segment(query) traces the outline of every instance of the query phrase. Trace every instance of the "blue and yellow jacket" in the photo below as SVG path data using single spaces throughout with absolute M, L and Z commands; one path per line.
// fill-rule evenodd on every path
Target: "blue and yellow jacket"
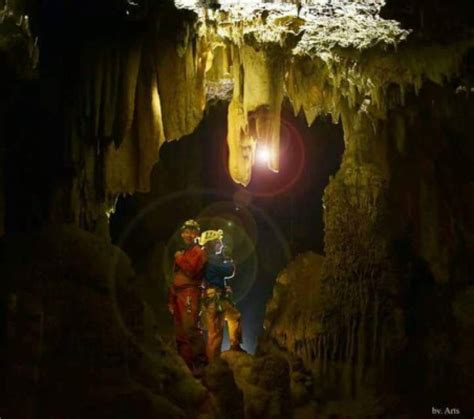
M 205 269 L 204 278 L 208 286 L 224 289 L 226 285 L 226 280 L 232 278 L 235 272 L 235 266 L 234 262 L 230 259 L 225 257 L 221 254 L 215 255 L 209 255 Z

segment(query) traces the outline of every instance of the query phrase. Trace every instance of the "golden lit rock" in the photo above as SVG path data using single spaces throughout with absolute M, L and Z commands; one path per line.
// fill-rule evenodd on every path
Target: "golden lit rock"
M 192 33 L 182 41 L 180 51 L 171 41 L 161 40 L 156 44 L 155 54 L 158 82 L 163 115 L 164 132 L 167 140 L 178 139 L 193 132 L 201 120 L 206 103 L 205 96 L 204 80 L 207 58 L 204 40 L 194 39 Z

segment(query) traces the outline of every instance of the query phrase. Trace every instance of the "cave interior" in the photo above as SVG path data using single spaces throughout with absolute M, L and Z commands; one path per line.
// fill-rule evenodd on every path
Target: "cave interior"
M 69 0 L 0 0 L 0 367 L 0 417 L 26 419 L 127 418 L 330 418 L 474 416 L 474 125 L 474 3 L 470 0 L 247 0 Z M 242 315 L 244 352 L 229 351 L 225 336 L 221 358 L 209 364 L 197 380 L 176 351 L 174 326 L 165 300 L 173 277 L 173 256 L 180 247 L 180 225 L 187 219 L 197 219 L 203 230 L 224 230 L 224 242 L 236 264 L 232 295 Z

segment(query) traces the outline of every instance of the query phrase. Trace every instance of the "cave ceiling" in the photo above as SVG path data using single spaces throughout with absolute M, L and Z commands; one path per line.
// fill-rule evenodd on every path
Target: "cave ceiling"
M 381 18 L 385 2 L 381 0 L 350 1 L 346 0 L 292 2 L 176 0 L 174 7 L 170 2 L 156 3 L 155 13 L 148 12 L 154 2 L 124 1 L 124 9 L 115 13 L 130 21 L 129 4 L 142 11 L 133 20 L 135 29 L 120 32 L 115 40 L 86 40 L 79 56 L 80 81 L 76 87 L 75 102 L 69 118 L 71 143 L 92 135 L 100 143 L 90 150 L 91 160 L 99 149 L 105 168 L 104 195 L 112 198 L 122 193 L 147 192 L 150 187 L 150 174 L 164 142 L 178 139 L 195 131 L 208 104 L 216 100 L 228 101 L 228 164 L 230 176 L 236 183 L 246 186 L 250 183 L 257 147 L 268 149 L 268 169 L 279 172 L 280 150 L 280 116 L 283 100 L 287 97 L 296 114 L 303 113 L 310 126 L 319 115 L 331 115 L 335 123 L 353 120 L 346 115 L 364 113 L 375 119 L 384 119 L 390 109 L 404 103 L 407 92 L 418 92 L 426 80 L 442 85 L 458 75 L 466 53 L 474 44 L 473 31 L 439 41 L 421 38 L 395 20 Z M 37 59 L 36 43 L 27 26 L 26 10 L 11 9 L 8 2 L 1 12 L 0 47 L 7 55 L 22 52 L 33 64 Z M 78 183 L 82 191 L 95 188 L 97 173 L 90 169 Z M 25 45 L 11 46 L 20 39 Z M 6 30 L 9 23 L 15 31 Z M 142 29 L 137 31 L 137 21 Z
M 193 10 L 198 16 L 197 31 L 199 38 L 205 40 L 207 53 L 206 82 L 208 97 L 229 95 L 229 82 L 234 87 L 230 102 L 228 118 L 229 172 L 235 182 L 246 186 L 250 181 L 257 147 L 266 147 L 269 151 L 268 169 L 279 172 L 280 114 L 283 98 L 288 97 L 297 115 L 302 110 L 310 126 L 319 114 L 330 114 L 336 123 L 343 111 L 366 112 L 383 119 L 389 108 L 404 103 L 406 90 L 411 89 L 417 92 L 425 79 L 441 84 L 456 74 L 465 51 L 472 45 L 472 38 L 464 38 L 449 44 L 423 43 L 412 37 L 412 31 L 401 27 L 398 21 L 381 18 L 380 13 L 385 2 L 380 0 L 362 1 L 310 1 L 304 2 L 222 1 L 217 7 L 216 2 L 190 1 L 176 1 L 177 6 Z

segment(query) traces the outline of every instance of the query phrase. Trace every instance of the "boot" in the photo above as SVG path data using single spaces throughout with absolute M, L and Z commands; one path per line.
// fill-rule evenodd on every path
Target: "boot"
M 230 346 L 229 350 L 239 352 L 246 353 L 248 352 L 244 350 L 240 345 L 241 344 L 234 344 Z

